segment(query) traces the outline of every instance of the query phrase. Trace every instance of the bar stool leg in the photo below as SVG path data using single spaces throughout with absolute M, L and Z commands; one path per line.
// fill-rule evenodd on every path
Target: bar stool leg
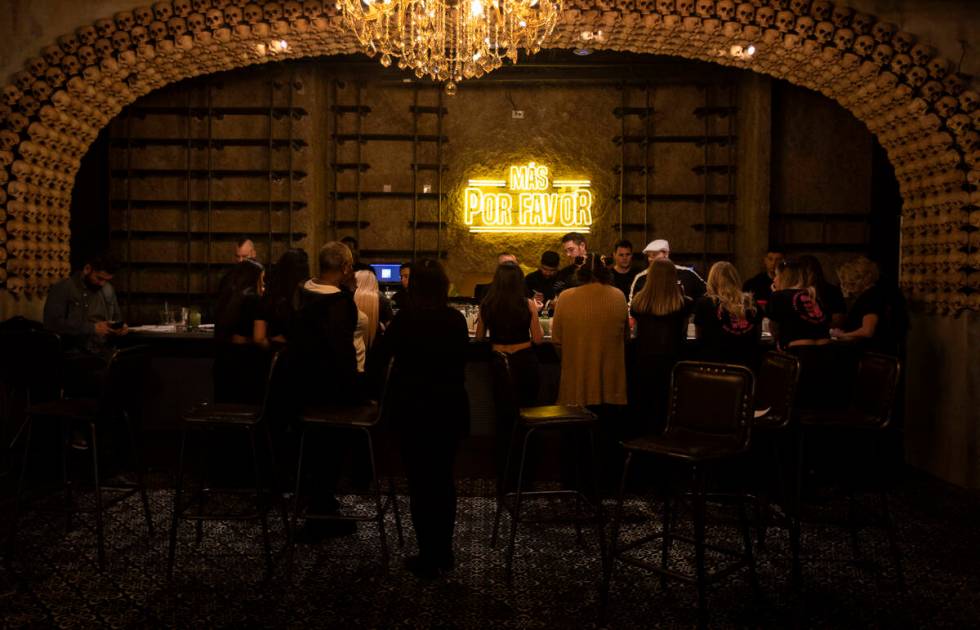
M 507 579 L 509 583 L 512 579 L 513 573 L 513 560 L 516 543 L 517 526 L 520 519 L 520 511 L 522 503 L 522 494 L 523 480 L 528 446 L 531 435 L 534 433 L 534 429 L 530 428 L 526 432 L 524 436 L 521 452 L 514 509 L 511 515 L 511 528 L 507 552 L 506 567 Z
M 70 421 L 67 419 L 62 419 L 61 423 L 62 427 L 62 436 L 60 453 L 61 455 L 61 467 L 63 491 L 63 499 L 65 514 L 65 529 L 66 533 L 71 532 L 73 523 L 73 500 L 71 482 L 69 476 L 68 453 L 70 437 Z
M 400 548 L 404 546 L 403 530 L 399 505 L 395 488 L 394 479 L 390 476 L 388 476 L 388 499 L 392 506 L 393 510 L 396 529 L 398 540 L 398 544 Z
M 175 561 L 178 527 L 180 515 L 182 511 L 181 502 L 183 491 L 183 477 L 186 445 L 187 439 L 187 429 L 183 428 L 181 435 L 181 443 L 179 453 L 171 523 L 169 535 L 168 570 L 168 580 L 172 580 Z
M 595 503 L 595 513 L 594 515 L 599 546 L 601 563 L 604 566 L 607 559 L 607 550 L 605 538 L 604 521 L 603 499 L 600 488 L 599 461 L 594 429 L 591 425 L 588 429 L 590 456 L 592 490 Z
M 697 593 L 697 622 L 699 628 L 707 628 L 706 587 L 707 576 L 705 566 L 705 519 L 706 501 L 703 471 L 695 464 L 693 472 L 694 481 L 693 512 L 696 567 Z
M 93 421 L 89 426 L 91 434 L 91 448 L 95 489 L 96 513 L 96 528 L 97 540 L 98 560 L 100 571 L 104 571 L 105 567 L 104 521 L 103 509 L 102 490 L 99 466 L 98 445 L 96 425 Z
M 575 479 L 575 493 L 574 497 L 575 503 L 575 518 L 574 525 L 576 532 L 576 541 L 579 546 L 584 546 L 584 540 L 582 536 L 581 520 L 582 516 L 581 501 L 582 496 L 581 451 L 581 434 L 579 430 L 573 428 L 569 429 L 574 433 Z
M 802 491 L 804 438 L 803 428 L 797 424 L 795 428 L 795 453 L 796 459 L 795 463 L 794 486 L 792 490 L 792 496 L 790 522 L 791 523 L 790 538 L 792 561 L 792 575 L 793 587 L 798 597 L 802 592 L 801 539 L 802 511 L 801 500 Z
M 286 504 L 283 495 L 283 486 L 281 477 L 275 454 L 275 448 L 267 422 L 263 422 L 263 429 L 270 458 L 271 474 L 273 486 L 271 490 L 275 499 L 283 524 L 287 542 L 292 542 L 291 529 Z
M 132 457 L 131 462 L 134 468 L 137 477 L 138 489 L 140 495 L 149 536 L 153 537 L 153 527 L 152 516 L 145 484 L 145 469 L 142 456 L 141 445 L 138 445 L 135 436 L 128 414 L 124 412 L 124 419 L 126 426 L 129 439 Z
M 672 538 L 672 494 L 669 472 L 664 481 L 663 489 L 664 505 L 663 512 L 661 546 L 661 570 L 666 572 L 669 562 L 669 556 Z M 660 578 L 660 586 L 662 590 L 666 590 L 668 583 L 667 577 L 665 573 L 661 573 Z
M 26 428 L 25 448 L 23 458 L 21 464 L 21 470 L 18 482 L 16 497 L 14 505 L 14 512 L 11 519 L 10 529 L 7 541 L 7 551 L 5 555 L 5 563 L 9 566 L 12 562 L 14 555 L 15 545 L 18 528 L 20 514 L 23 507 L 24 497 L 24 492 L 29 461 L 29 457 L 32 439 L 33 420 L 29 415 L 25 422 Z
M 384 514 L 384 505 L 382 495 L 381 483 L 378 477 L 372 437 L 369 429 L 362 429 L 366 439 L 368 453 L 371 470 L 372 479 L 371 483 L 376 505 L 376 524 L 378 525 L 383 570 L 387 574 L 389 567 L 389 552 L 387 543 Z
M 255 486 L 256 500 L 256 505 L 262 530 L 263 548 L 266 567 L 266 579 L 270 578 L 272 574 L 272 557 L 268 523 L 268 516 L 262 490 L 262 484 L 257 450 L 255 440 L 254 431 L 252 427 L 248 427 L 247 432 L 252 459 Z
M 622 517 L 625 489 L 633 453 L 627 452 L 616 502 L 616 506 L 612 523 L 607 559 L 603 567 L 603 577 L 600 587 L 600 625 L 605 625 L 611 584 L 616 556 L 616 549 Z
M 502 479 L 498 479 L 497 486 L 497 501 L 491 538 L 491 548 L 495 548 L 498 535 L 501 512 L 505 504 L 507 492 L 507 484 L 509 479 L 512 456 L 520 426 L 519 422 L 515 422 L 511 433 L 511 437 L 505 460 L 505 466 Z
M 293 531 L 298 533 L 299 503 L 302 479 L 302 472 L 305 447 L 306 429 L 301 431 L 300 437 L 299 450 L 297 461 L 297 467 L 294 494 L 293 497 Z
M 740 526 L 742 534 L 744 547 L 744 560 L 747 565 L 749 573 L 749 581 L 758 607 L 761 603 L 761 593 L 756 570 L 756 565 L 752 545 L 752 539 L 750 526 L 745 503 L 751 499 L 743 494 L 740 498 L 738 507 Z

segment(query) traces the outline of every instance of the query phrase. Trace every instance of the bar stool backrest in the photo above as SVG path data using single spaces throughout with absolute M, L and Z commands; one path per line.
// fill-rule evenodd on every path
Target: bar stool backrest
M 719 437 L 731 437 L 747 447 L 750 436 L 750 426 L 753 415 L 754 376 L 748 368 L 736 365 L 689 361 L 681 361 L 675 365 L 672 375 L 670 407 L 667 423 L 667 432 L 682 430 Z
M 112 353 L 106 368 L 99 400 L 99 418 L 113 418 L 126 414 L 134 424 L 138 426 L 151 357 L 147 346 L 133 346 L 116 350 Z
M 0 381 L 8 395 L 16 393 L 23 397 L 27 405 L 59 397 L 62 384 L 62 351 L 60 338 L 56 333 L 44 330 L 26 329 L 22 330 L 0 332 L 0 346 L 3 350 L 4 359 L 0 364 Z
M 755 408 L 759 410 L 769 410 L 766 414 L 767 426 L 775 428 L 788 426 L 794 404 L 800 371 L 800 361 L 796 356 L 781 352 L 768 352 L 763 356 L 759 370 L 755 393 Z
M 875 424 L 880 428 L 885 428 L 890 422 L 900 375 L 900 361 L 895 357 L 877 353 L 867 352 L 860 356 L 858 364 L 857 381 L 853 390 L 852 407 L 863 414 L 876 420 Z

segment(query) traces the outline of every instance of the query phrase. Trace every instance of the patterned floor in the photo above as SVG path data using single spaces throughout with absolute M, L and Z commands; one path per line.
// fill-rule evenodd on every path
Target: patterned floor
M 151 493 L 156 535 L 147 539 L 136 500 L 118 506 L 108 521 L 109 570 L 100 575 L 95 563 L 94 533 L 84 525 L 65 535 L 62 519 L 33 512 L 23 526 L 16 560 L 8 573 L 0 572 L 0 623 L 5 627 L 117 628 L 190 627 L 541 628 L 586 628 L 598 625 L 597 595 L 600 572 L 595 536 L 586 536 L 586 547 L 576 546 L 573 527 L 529 527 L 519 533 L 513 584 L 505 580 L 503 552 L 488 547 L 494 507 L 487 483 L 463 482 L 457 534 L 457 569 L 445 581 L 421 582 L 403 569 L 400 562 L 415 548 L 409 526 L 404 549 L 397 547 L 391 522 L 392 568 L 387 578 L 381 573 L 375 527 L 361 524 L 356 535 L 280 553 L 272 580 L 263 584 L 259 529 L 249 524 L 208 524 L 201 545 L 194 544 L 193 525 L 183 526 L 174 584 L 166 581 L 167 517 L 172 494 L 162 488 Z M 788 580 L 788 541 L 784 533 L 772 531 L 766 548 L 757 550 L 764 601 L 755 603 L 743 572 L 709 590 L 712 627 L 785 627 L 798 624 L 816 627 L 977 627 L 980 617 L 980 496 L 914 475 L 894 494 L 893 511 L 900 527 L 908 584 L 906 592 L 897 591 L 884 534 L 871 530 L 860 535 L 862 558 L 855 562 L 846 531 L 810 525 L 804 533 L 806 591 L 802 610 L 795 606 Z M 693 591 L 677 583 L 662 591 L 657 580 L 633 568 L 618 568 L 612 590 L 609 628 L 689 627 L 695 622 Z M 626 536 L 647 526 L 657 507 L 635 498 L 628 501 Z M 715 537 L 733 545 L 739 538 L 719 511 Z M 822 503 L 820 512 L 841 514 L 847 503 L 832 498 Z M 276 524 L 274 541 L 282 542 L 282 529 Z M 681 554 L 680 563 L 689 567 L 690 559 Z

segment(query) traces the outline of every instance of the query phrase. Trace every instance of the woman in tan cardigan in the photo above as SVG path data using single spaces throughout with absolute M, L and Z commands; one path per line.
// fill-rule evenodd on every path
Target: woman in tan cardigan
M 625 341 L 629 335 L 628 312 L 621 291 L 611 285 L 609 271 L 598 256 L 594 254 L 587 257 L 577 272 L 579 286 L 562 291 L 557 303 L 552 324 L 552 340 L 561 353 L 561 378 L 557 403 L 569 405 L 625 405 L 627 401 L 627 385 L 625 359 Z

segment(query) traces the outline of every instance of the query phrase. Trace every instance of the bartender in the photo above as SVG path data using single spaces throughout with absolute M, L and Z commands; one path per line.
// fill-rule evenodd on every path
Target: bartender
M 695 272 L 693 268 L 675 265 L 679 281 L 686 296 L 696 301 L 705 295 L 707 289 L 705 281 Z M 646 246 L 643 251 L 650 263 L 659 259 L 669 260 L 670 250 L 669 242 L 664 239 L 655 239 Z M 629 301 L 631 304 L 633 298 L 645 284 L 647 271 L 638 273 L 632 284 L 629 295 Z

